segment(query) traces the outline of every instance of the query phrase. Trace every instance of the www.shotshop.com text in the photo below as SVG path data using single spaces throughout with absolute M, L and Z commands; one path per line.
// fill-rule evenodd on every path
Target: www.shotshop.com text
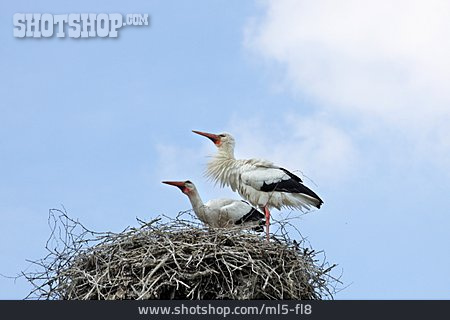
M 138 314 L 141 315 L 221 315 L 225 317 L 229 315 L 247 315 L 251 314 L 260 315 L 286 315 L 291 313 L 298 315 L 308 315 L 312 314 L 312 306 L 309 304 L 297 304 L 293 307 L 281 303 L 275 306 L 267 306 L 263 304 L 260 306 L 238 306 L 234 307 L 224 306 L 216 306 L 209 304 L 206 306 L 195 305 L 197 306 L 187 306 L 181 303 L 181 306 L 169 307 L 157 306 L 153 307 L 147 306 L 138 307 Z

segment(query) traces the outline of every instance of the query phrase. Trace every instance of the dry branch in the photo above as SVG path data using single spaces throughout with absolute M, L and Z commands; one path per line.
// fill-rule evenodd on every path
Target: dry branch
M 331 298 L 338 280 L 330 275 L 331 266 L 317 258 L 319 253 L 307 248 L 302 248 L 303 240 L 297 241 L 290 239 L 285 231 L 285 223 L 279 225 L 279 231 L 268 244 L 261 235 L 241 229 L 208 229 L 187 219 L 190 213 L 184 212 L 174 219 L 162 217 L 147 223 L 138 220 L 141 225 L 137 228 L 128 228 L 120 233 L 101 233 L 88 230 L 82 224 L 69 218 L 64 210 L 52 209 L 48 218 L 52 233 L 46 247 L 49 253 L 45 258 L 32 262 L 38 267 L 37 271 L 22 274 L 35 286 L 27 298 L 48 299 L 255 299 L 318 299 Z

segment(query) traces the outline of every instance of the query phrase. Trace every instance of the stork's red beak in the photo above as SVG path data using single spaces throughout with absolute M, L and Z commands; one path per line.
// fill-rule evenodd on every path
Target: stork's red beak
M 220 144 L 220 138 L 219 136 L 215 134 L 209 133 L 198 131 L 192 130 L 192 132 L 193 132 L 200 135 L 204 136 L 210 139 L 213 143 L 217 145 Z
M 162 183 L 178 187 L 182 192 L 184 192 L 185 186 L 185 182 L 181 181 L 162 181 Z
M 184 187 L 185 183 L 186 182 L 180 181 L 162 181 L 162 183 L 175 186 L 180 187 Z

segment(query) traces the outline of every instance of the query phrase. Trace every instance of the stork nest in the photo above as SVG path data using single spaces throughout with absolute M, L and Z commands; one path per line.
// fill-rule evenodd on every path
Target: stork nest
M 49 219 L 52 232 L 46 246 L 49 253 L 45 258 L 31 262 L 38 267 L 35 271 L 22 274 L 34 286 L 27 299 L 77 299 L 82 300 L 113 299 L 331 299 L 335 290 L 335 284 L 340 281 L 329 273 L 335 265 L 329 266 L 324 260 L 323 253 L 303 247 L 304 240 L 296 241 L 289 238 L 286 232 L 278 232 L 267 243 L 263 235 L 240 229 L 210 229 L 186 219 L 188 213 L 184 212 L 175 218 L 162 217 L 147 223 L 139 220 L 140 226 L 136 228 L 128 228 L 120 233 L 104 233 L 90 231 L 78 222 L 69 218 L 64 210 L 51 209 Z M 284 224 L 279 230 L 285 230 Z

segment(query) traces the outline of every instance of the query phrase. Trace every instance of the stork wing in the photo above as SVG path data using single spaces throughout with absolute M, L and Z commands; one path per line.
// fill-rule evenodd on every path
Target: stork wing
M 259 191 L 265 192 L 280 191 L 278 192 L 297 193 L 307 195 L 318 200 L 320 203 L 322 201 L 317 194 L 303 184 L 300 178 L 287 170 L 283 168 L 275 167 L 260 167 L 256 166 L 251 170 L 247 170 L 240 175 L 243 183 Z
M 263 213 L 254 208 L 248 203 L 246 201 L 234 200 L 233 202 L 221 208 L 220 212 L 225 215 L 236 224 L 240 224 L 251 221 L 263 221 L 264 217 L 265 217 Z

